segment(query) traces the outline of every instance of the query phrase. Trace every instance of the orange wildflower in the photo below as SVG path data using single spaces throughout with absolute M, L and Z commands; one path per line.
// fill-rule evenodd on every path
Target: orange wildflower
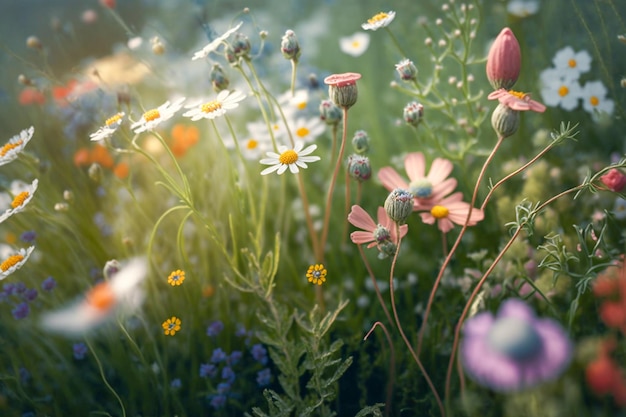
M 23 89 L 20 93 L 18 97 L 18 101 L 20 105 L 34 105 L 32 104 L 43 105 L 46 100 L 44 94 L 35 88 L 28 87 Z
M 90 165 L 92 161 L 92 158 L 89 149 L 82 147 L 84 148 L 79 148 L 74 155 L 73 161 L 76 167 L 82 167 Z
M 115 176 L 116 176 L 120 179 L 124 179 L 128 177 L 130 168 L 129 169 L 129 165 L 125 162 L 120 162 L 113 168 L 113 172 Z
M 173 154 L 177 157 L 183 157 L 190 147 L 194 146 L 199 140 L 199 129 L 192 125 L 185 125 L 179 123 L 174 126 L 171 131 L 172 141 L 170 148 Z
M 104 168 L 112 168 L 114 165 L 114 161 L 111 155 L 105 146 L 97 144 L 91 149 L 91 162 L 100 164 Z

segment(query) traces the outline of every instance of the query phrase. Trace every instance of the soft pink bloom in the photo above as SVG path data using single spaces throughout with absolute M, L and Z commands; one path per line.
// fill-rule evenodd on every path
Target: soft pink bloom
M 457 192 L 445 198 L 439 202 L 428 211 L 420 213 L 423 222 L 427 224 L 434 224 L 438 219 L 438 227 L 444 234 L 452 229 L 455 224 L 464 225 L 470 208 L 469 203 L 462 201 L 462 192 Z M 482 210 L 473 207 L 468 226 L 472 226 L 484 219 L 484 214 Z
M 370 248 L 382 243 L 386 240 L 390 239 L 392 243 L 398 243 L 398 238 L 396 232 L 396 224 L 388 216 L 384 208 L 379 206 L 377 213 L 377 217 L 378 223 L 376 223 L 364 209 L 357 205 L 353 205 L 347 219 L 352 225 L 364 230 L 352 232 L 350 236 L 354 244 L 364 244 L 369 243 L 367 247 Z M 407 224 L 400 226 L 400 234 L 403 238 L 409 229 Z M 381 233 L 379 226 L 386 228 L 389 233 L 385 240 L 385 233 Z
M 626 185 L 626 176 L 623 172 L 615 168 L 610 170 L 605 174 L 600 177 L 601 182 L 610 190 L 616 192 L 621 192 Z
M 498 99 L 500 103 L 507 106 L 513 110 L 520 111 L 528 111 L 528 110 L 542 113 L 546 110 L 546 106 L 536 101 L 530 99 L 529 95 L 524 93 L 511 90 L 506 90 L 502 88 L 489 94 L 488 99 L 493 100 Z
M 453 169 L 453 164 L 448 160 L 440 158 L 436 158 L 432 164 L 428 175 L 425 175 L 425 158 L 422 152 L 409 153 L 405 158 L 405 169 L 409 178 L 408 184 L 392 167 L 384 167 L 378 173 L 378 178 L 386 189 L 390 192 L 397 188 L 408 190 L 414 195 L 414 203 L 413 210 L 428 209 L 437 204 L 444 197 L 453 191 L 457 184 L 457 180 L 453 178 L 447 178 Z
M 491 84 L 496 90 L 502 88 L 508 89 L 512 87 L 516 81 L 519 75 L 521 66 L 521 55 L 520 46 L 513 32 L 508 28 L 504 28 L 496 38 L 491 47 L 487 58 L 486 71 L 487 77 Z

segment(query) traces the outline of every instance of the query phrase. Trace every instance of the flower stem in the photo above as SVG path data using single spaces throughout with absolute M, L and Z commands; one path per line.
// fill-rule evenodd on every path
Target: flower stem
M 390 359 L 389 380 L 387 384 L 386 391 L 386 399 L 385 416 L 388 417 L 391 411 L 392 405 L 393 392 L 393 388 L 395 381 L 395 369 L 396 365 L 395 356 L 395 351 L 392 340 L 389 333 L 384 324 L 377 320 L 373 325 L 364 338 L 364 340 L 368 340 L 367 339 L 377 326 L 381 327 L 385 335 L 390 348 Z M 358 245 L 359 249 L 362 246 Z

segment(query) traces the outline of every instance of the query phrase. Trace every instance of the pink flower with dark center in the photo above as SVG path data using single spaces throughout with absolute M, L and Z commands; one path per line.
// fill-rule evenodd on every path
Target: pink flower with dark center
M 453 178 L 447 178 L 453 169 L 453 164 L 448 160 L 440 158 L 436 158 L 432 164 L 428 175 L 425 174 L 425 158 L 422 152 L 408 153 L 405 159 L 405 169 L 409 178 L 409 182 L 405 181 L 392 167 L 383 167 L 378 173 L 378 178 L 386 189 L 390 192 L 397 188 L 405 189 L 412 193 L 414 197 L 413 211 L 428 209 L 439 202 L 444 197 L 453 191 L 457 184 L 457 180 Z
M 353 243 L 358 244 L 367 244 L 369 248 L 388 242 L 397 243 L 398 239 L 396 232 L 396 225 L 388 216 L 384 208 L 379 206 L 377 213 L 377 217 L 378 223 L 376 223 L 366 211 L 357 205 L 353 205 L 347 219 L 352 225 L 364 230 L 352 232 L 350 236 Z M 409 229 L 407 224 L 400 226 L 400 234 L 403 238 Z
M 470 204 L 466 202 L 462 201 L 462 192 L 457 192 L 443 199 L 435 205 L 431 207 L 428 211 L 420 213 L 423 222 L 427 224 L 434 224 L 436 220 L 439 228 L 444 234 L 452 229 L 455 224 L 460 225 L 464 225 L 470 208 Z M 472 226 L 484 219 L 484 211 L 473 207 L 468 225 Z
M 502 88 L 507 89 L 512 87 L 516 81 L 519 75 L 521 66 L 521 55 L 520 46 L 513 32 L 508 28 L 504 28 L 497 37 L 491 47 L 487 58 L 486 71 L 488 79 L 495 90 Z
M 508 90 L 501 88 L 489 94 L 487 99 L 492 100 L 498 99 L 500 103 L 516 111 L 528 111 L 528 110 L 542 113 L 546 110 L 546 106 L 538 102 L 531 99 L 529 94 L 512 90 Z
M 610 190 L 614 192 L 621 192 L 626 185 L 626 175 L 620 170 L 614 168 L 610 170 L 605 174 L 600 177 L 601 182 Z

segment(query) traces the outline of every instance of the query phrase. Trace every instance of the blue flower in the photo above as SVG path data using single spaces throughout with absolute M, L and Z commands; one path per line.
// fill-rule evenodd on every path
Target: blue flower
M 199 374 L 201 378 L 211 377 L 215 377 L 217 373 L 217 369 L 215 365 L 211 364 L 200 364 Z
M 223 361 L 226 360 L 227 356 L 225 352 L 220 348 L 216 348 L 218 349 L 214 349 L 214 350 L 211 357 L 210 362 L 214 363 L 218 363 Z
M 210 405 L 216 410 L 223 408 L 226 403 L 227 399 L 225 395 L 213 395 L 215 396 L 210 396 L 211 400 Z
M 38 291 L 34 288 L 30 288 L 32 289 L 28 289 L 23 293 L 22 298 L 26 301 L 30 302 L 36 299 L 38 294 Z
M 231 384 L 235 381 L 236 376 L 235 372 L 229 366 L 225 366 L 222 370 L 221 374 L 222 378 L 223 379 L 230 384 Z
M 20 238 L 23 242 L 28 243 L 34 243 L 35 240 L 37 236 L 36 232 L 31 230 L 32 231 L 26 231 L 21 234 Z
M 234 365 L 238 363 L 241 359 L 243 355 L 244 354 L 240 351 L 236 350 L 234 352 L 233 350 L 227 360 L 227 363 L 231 365 Z
M 250 351 L 252 355 L 255 360 L 263 365 L 266 365 L 268 360 L 267 355 L 267 351 L 262 344 L 256 344 L 254 345 L 253 345 Z
M 238 325 L 237 323 L 235 335 L 238 337 L 243 337 L 248 335 L 247 331 L 244 325 L 240 323 Z
M 213 321 L 208 327 L 206 333 L 209 336 L 213 337 L 219 335 L 220 332 L 224 329 L 224 325 L 221 321 L 217 320 L 218 321 Z
M 170 387 L 173 389 L 177 389 L 181 388 L 182 384 L 180 378 L 174 378 L 170 383 Z
M 83 360 L 88 351 L 87 346 L 82 342 L 77 343 L 73 344 L 73 355 L 75 359 L 79 360 Z
M 218 395 L 224 395 L 229 392 L 230 392 L 231 386 L 231 384 L 227 382 L 223 382 L 218 384 L 217 389 Z
M 55 288 L 57 284 L 55 280 L 52 276 L 50 276 L 44 280 L 41 285 L 42 289 L 46 291 L 51 291 Z
M 262 387 L 269 385 L 271 381 L 271 372 L 269 368 L 266 368 L 256 373 L 258 374 L 256 380 L 259 386 Z
M 28 316 L 30 312 L 30 308 L 28 303 L 26 302 L 22 302 L 15 306 L 15 307 L 12 311 L 13 317 L 17 320 L 23 319 L 27 317 Z

